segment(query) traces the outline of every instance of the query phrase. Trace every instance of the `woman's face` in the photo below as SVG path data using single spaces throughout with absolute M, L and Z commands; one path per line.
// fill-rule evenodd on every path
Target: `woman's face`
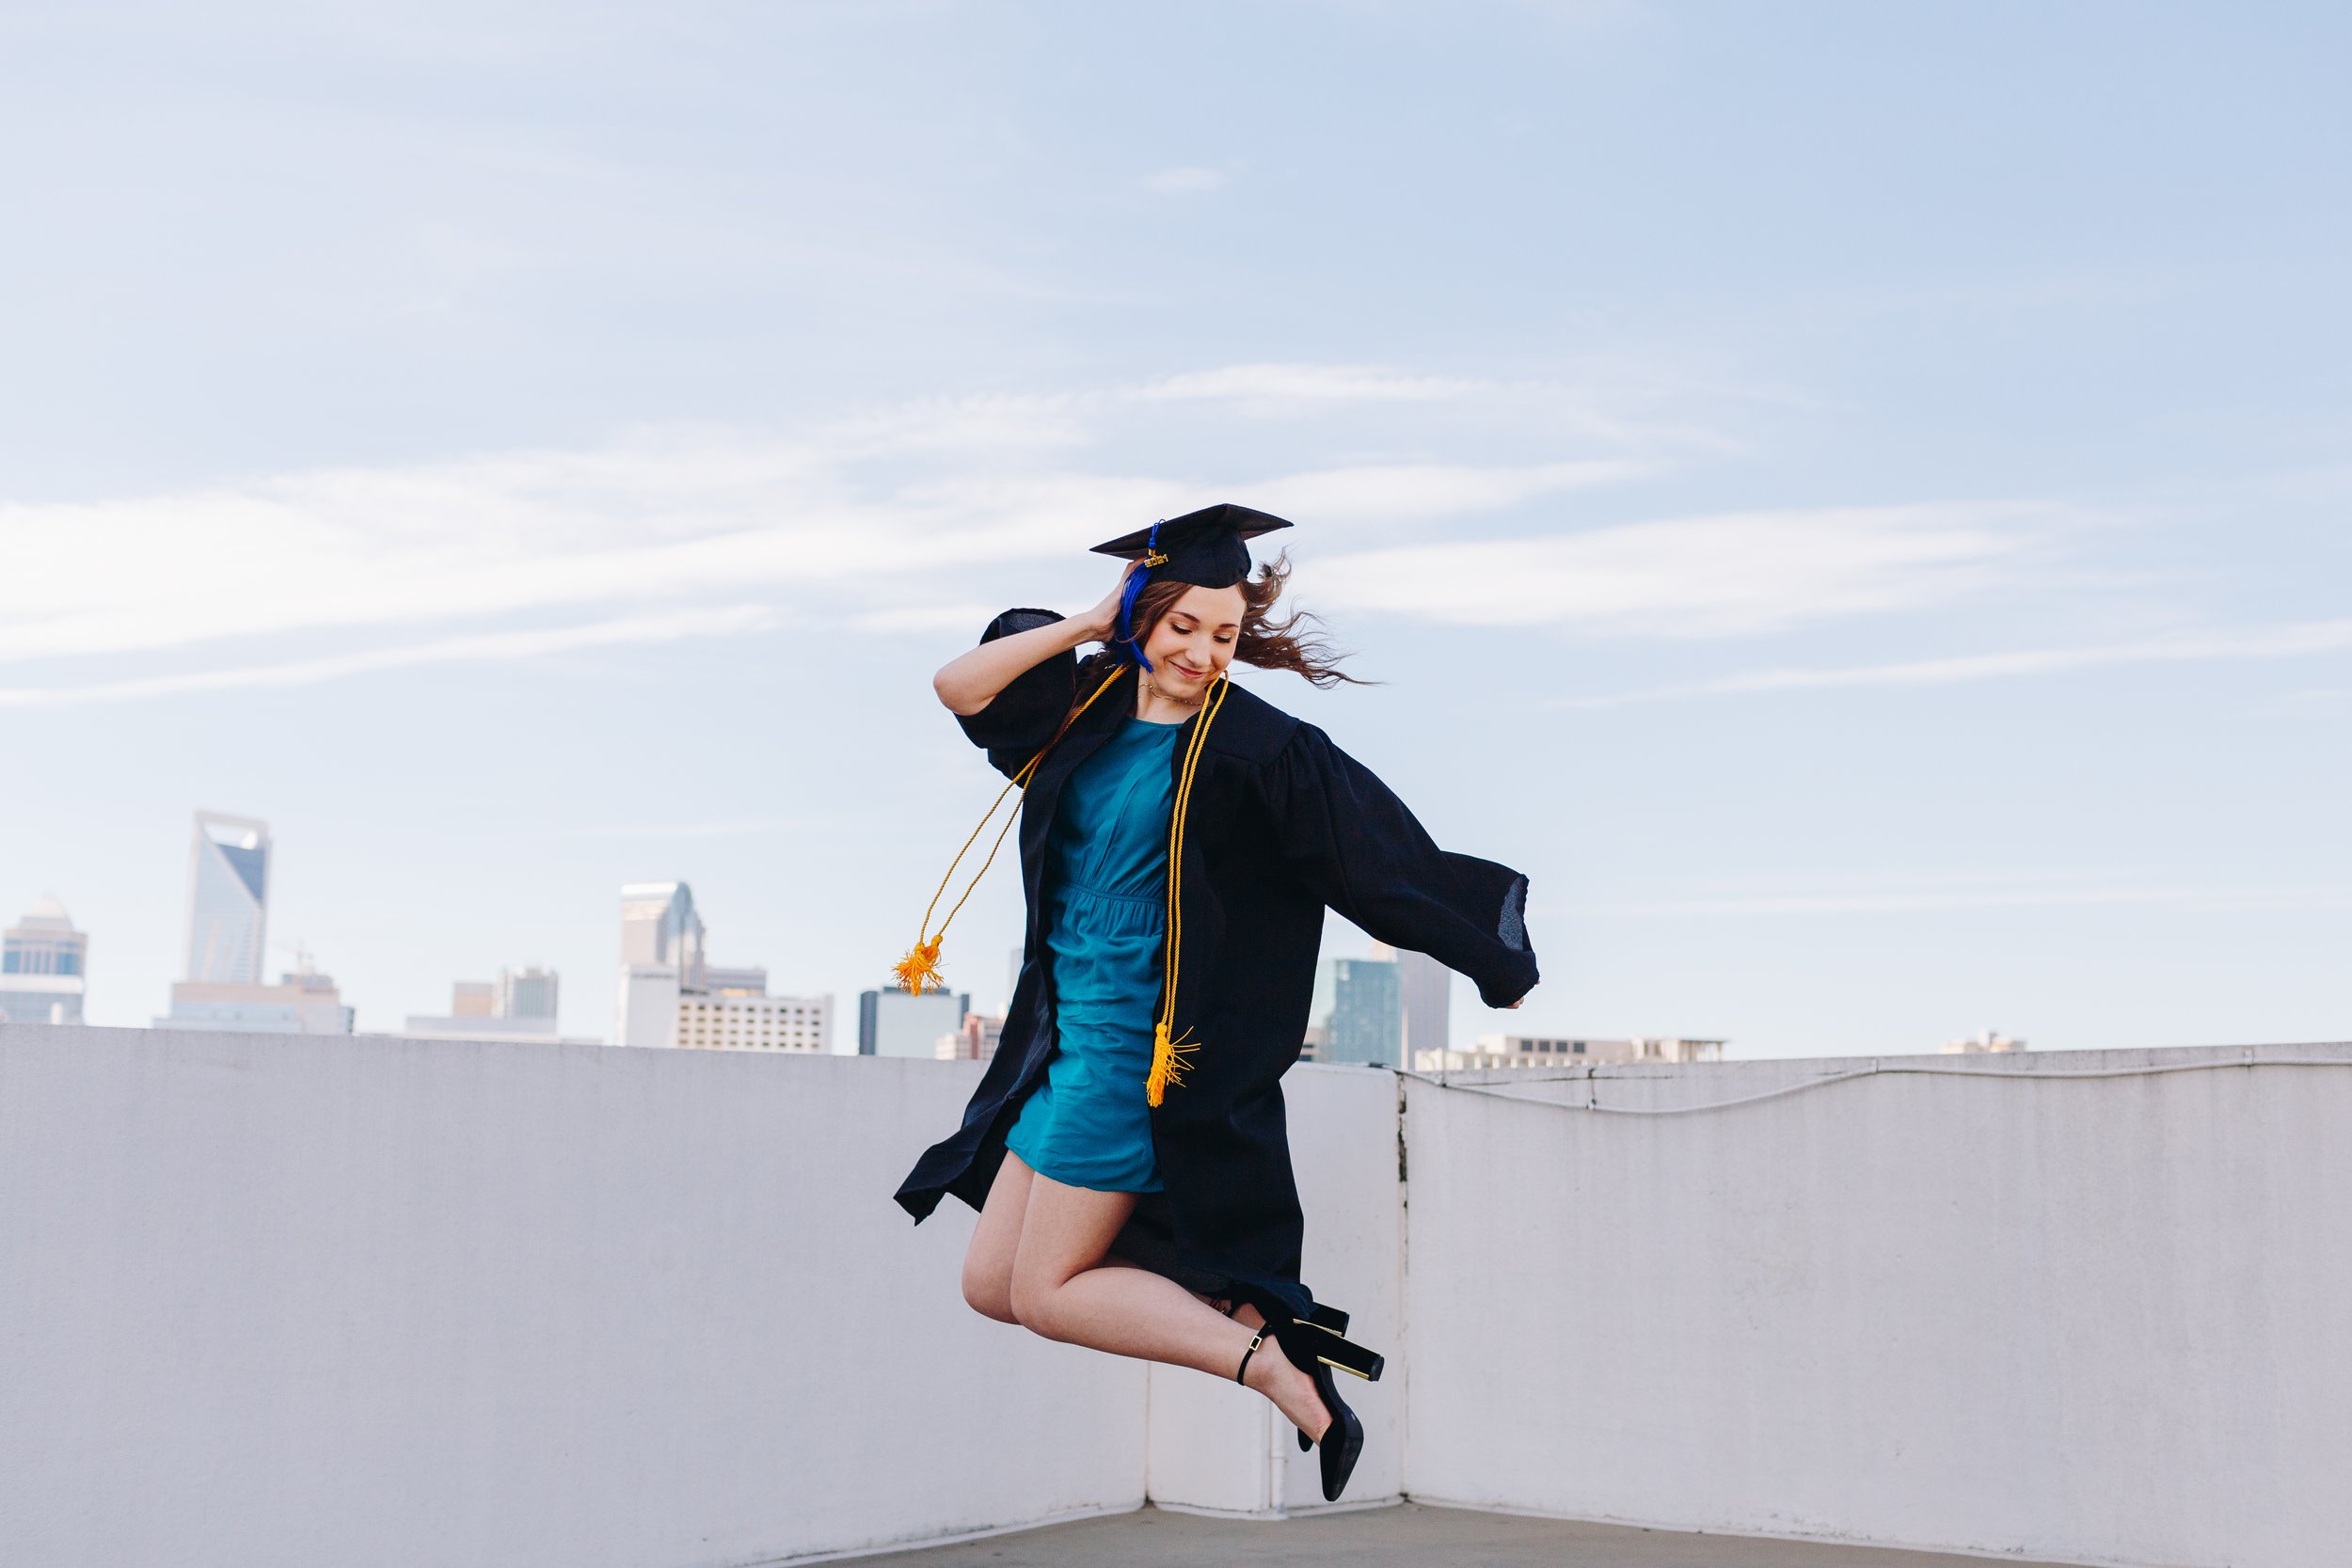
M 1200 699 L 1209 683 L 1232 662 L 1246 605 L 1239 587 L 1214 589 L 1193 586 L 1160 618 L 1145 642 L 1144 653 L 1152 667 L 1152 683 L 1170 698 L 1186 703 Z

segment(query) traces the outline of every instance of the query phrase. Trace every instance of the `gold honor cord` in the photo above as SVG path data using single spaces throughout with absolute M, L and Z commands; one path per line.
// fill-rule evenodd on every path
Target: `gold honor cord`
M 1172 812 L 1167 878 L 1168 905 L 1164 993 L 1161 1013 L 1155 1026 L 1153 1055 L 1146 1085 L 1147 1103 L 1158 1108 L 1169 1085 L 1181 1086 L 1190 1055 L 1200 1048 L 1186 1030 L 1185 1037 L 1172 1040 L 1170 1036 L 1176 1006 L 1181 949 L 1183 846 L 1189 796 L 1205 736 L 1230 684 L 1222 673 L 1203 705 L 1182 767 Z
M 1004 787 L 950 864 L 925 914 L 916 945 L 892 968 L 900 988 L 916 995 L 946 990 L 938 962 L 944 933 L 992 864 L 1004 837 L 1019 816 L 1019 809 L 1007 816 L 986 859 L 937 930 L 932 932 L 929 923 L 955 871 L 1009 794 L 1018 787 L 1025 800 L 1025 791 L 1042 759 L 1083 713 L 1125 673 L 1124 667 L 1115 672 L 1066 718 L 1052 738 Z

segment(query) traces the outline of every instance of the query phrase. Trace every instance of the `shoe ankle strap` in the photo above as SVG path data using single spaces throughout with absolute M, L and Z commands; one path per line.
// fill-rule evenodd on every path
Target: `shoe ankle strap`
M 1257 1350 L 1267 1338 L 1269 1329 L 1262 1327 L 1257 1333 L 1245 1352 L 1234 1375 L 1234 1382 L 1239 1383 L 1244 1382 L 1248 1365 Z

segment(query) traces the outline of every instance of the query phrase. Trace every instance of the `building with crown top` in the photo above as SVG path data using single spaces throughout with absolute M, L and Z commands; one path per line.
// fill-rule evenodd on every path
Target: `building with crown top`
M 53 895 L 43 895 L 0 940 L 0 1022 L 82 1024 L 86 991 L 87 935 L 74 927 L 62 904 Z

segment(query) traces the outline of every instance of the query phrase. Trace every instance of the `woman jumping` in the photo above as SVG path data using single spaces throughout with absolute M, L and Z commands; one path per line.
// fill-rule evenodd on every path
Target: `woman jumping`
M 1272 618 L 1289 569 L 1280 558 L 1252 573 L 1247 540 L 1290 524 L 1247 507 L 1219 504 L 1096 547 L 1132 562 L 1116 589 L 1083 617 L 1009 610 L 933 679 L 938 697 L 998 769 L 1024 786 L 1019 842 L 1028 912 L 1024 960 L 995 1055 L 955 1132 L 924 1153 L 896 1196 L 920 1221 L 950 1192 L 981 1212 L 961 1272 L 964 1297 L 979 1312 L 1055 1339 L 1235 1378 L 1267 1397 L 1319 1452 L 1325 1498 L 1337 1500 L 1362 1449 L 1363 1426 L 1335 1391 L 1331 1369 L 1377 1378 L 1381 1356 L 1345 1338 L 1347 1314 L 1317 1301 L 1299 1278 L 1303 1226 L 1287 1145 L 1279 1079 L 1302 1051 L 1326 907 L 1387 944 L 1428 954 L 1473 981 L 1488 1006 L 1517 1006 L 1539 977 L 1524 923 L 1525 876 L 1495 863 L 1441 851 L 1389 788 L 1322 734 L 1228 680 L 1230 662 L 1293 671 L 1319 687 L 1348 680 L 1293 616 Z M 899 966 L 902 980 L 920 990 L 938 954 L 934 937 Z M 1081 664 L 1074 650 L 1092 641 L 1105 646 Z

